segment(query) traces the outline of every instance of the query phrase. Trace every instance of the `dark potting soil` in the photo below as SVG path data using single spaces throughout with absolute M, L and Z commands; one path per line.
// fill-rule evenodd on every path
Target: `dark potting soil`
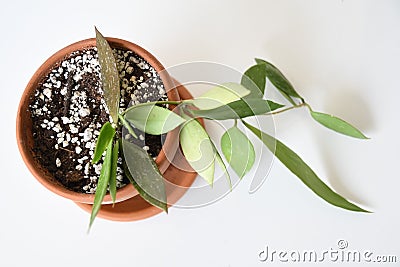
M 111 119 L 106 106 L 102 97 L 103 93 L 101 83 L 100 68 L 96 48 L 91 48 L 86 50 L 74 52 L 67 58 L 55 66 L 39 85 L 33 96 L 29 107 L 32 119 L 32 129 L 34 140 L 34 155 L 41 165 L 47 169 L 54 178 L 67 188 L 76 192 L 95 193 L 98 178 L 101 170 L 102 160 L 97 164 L 91 163 L 97 138 L 103 124 Z M 161 100 L 166 100 L 167 96 L 161 79 L 153 67 L 142 58 L 131 51 L 117 50 L 113 49 L 120 75 L 121 88 L 120 111 L 132 104 Z M 162 148 L 162 137 L 150 135 L 134 129 L 139 138 L 135 139 L 125 134 L 124 138 L 131 140 L 148 152 L 152 157 L 156 157 Z M 122 187 L 129 182 L 122 172 L 122 159 L 120 158 L 117 173 L 117 188 Z

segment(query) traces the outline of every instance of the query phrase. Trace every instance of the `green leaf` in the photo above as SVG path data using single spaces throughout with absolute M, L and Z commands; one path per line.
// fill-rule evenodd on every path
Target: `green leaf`
M 95 27 L 96 35 L 96 42 L 101 73 L 101 77 L 102 81 L 104 98 L 106 104 L 110 115 L 114 123 L 118 122 L 119 103 L 120 95 L 119 74 L 117 68 L 115 59 L 111 48 L 107 41 L 99 31 Z
M 213 109 L 199 110 L 191 110 L 190 112 L 196 117 L 201 117 L 209 119 L 221 120 L 234 119 L 244 118 L 250 116 L 261 115 L 279 108 L 284 106 L 269 100 L 264 100 L 260 98 L 255 98 L 253 99 L 241 99 L 219 107 Z
M 253 66 L 252 66 L 246 71 L 242 77 L 241 81 L 241 85 L 250 90 L 252 92 L 246 97 L 253 98 L 261 98 L 264 96 L 266 81 L 266 69 L 264 65 L 265 64 L 257 64 Z
M 237 100 L 249 94 L 251 92 L 241 85 L 237 83 L 225 83 L 218 86 L 214 87 L 200 96 L 191 101 L 194 105 L 201 109 L 212 109 Z
M 106 155 L 104 160 L 102 166 L 99 178 L 97 182 L 97 186 L 93 205 L 90 220 L 89 227 L 89 231 L 101 207 L 102 202 L 107 191 L 107 187 L 109 182 L 111 172 L 112 156 L 112 142 L 109 142 L 106 152 Z
M 314 119 L 315 120 L 324 126 L 332 130 L 345 135 L 361 139 L 369 139 L 369 138 L 365 136 L 362 132 L 350 124 L 345 121 L 341 119 L 328 114 L 318 112 L 310 111 L 311 115 Z
M 112 152 L 112 156 L 111 171 L 109 183 L 109 189 L 113 204 L 115 203 L 116 197 L 116 180 L 118 163 L 119 153 L 119 141 L 115 142 Z
M 139 105 L 133 108 L 126 113 L 125 118 L 128 121 L 133 124 L 136 128 L 149 134 L 158 135 L 169 132 L 186 121 L 183 118 L 168 109 L 164 108 L 154 105 Z
M 115 134 L 115 130 L 110 123 L 111 122 L 106 122 L 102 127 L 99 135 L 96 142 L 96 145 L 92 161 L 93 164 L 97 163 L 102 157 L 102 155 L 108 146 L 111 141 L 112 141 Z
M 215 159 L 215 152 L 211 141 L 207 133 L 198 121 L 194 119 L 191 119 L 181 126 L 180 138 L 180 142 L 183 153 L 186 159 L 193 169 L 211 185 L 213 184 L 214 177 Z
M 235 126 L 228 130 L 224 133 L 221 139 L 221 145 L 222 151 L 229 164 L 238 175 L 241 178 L 251 169 L 254 163 L 255 159 L 255 153 L 253 145 L 244 133 L 238 128 Z
M 124 167 L 127 177 L 139 193 L 141 197 L 149 203 L 167 212 L 168 212 L 167 199 L 163 177 L 153 159 L 149 156 L 147 152 L 140 147 L 122 138 L 122 143 L 124 158 Z
M 263 132 L 251 125 L 243 121 L 244 125 L 260 138 L 261 140 L 272 153 L 293 173 L 307 186 L 315 193 L 330 204 L 349 210 L 361 212 L 369 212 L 351 203 L 328 187 L 302 159 L 294 152 L 278 140 L 271 136 Z
M 294 88 L 289 81 L 282 73 L 279 69 L 278 69 L 272 64 L 264 60 L 260 59 L 255 59 L 256 63 L 259 64 L 264 64 L 264 65 L 266 69 L 266 76 L 277 89 L 282 92 L 289 96 L 298 98 L 302 99 L 302 97 L 296 92 Z
M 213 146 L 215 153 L 216 157 L 216 161 L 220 167 L 223 171 L 225 176 L 226 177 L 231 191 L 232 191 L 232 182 L 229 173 L 225 164 L 223 160 L 214 143 L 212 142 L 211 142 Z

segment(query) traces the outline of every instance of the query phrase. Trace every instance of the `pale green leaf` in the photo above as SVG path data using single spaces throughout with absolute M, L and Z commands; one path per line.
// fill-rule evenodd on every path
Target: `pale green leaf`
M 215 159 L 215 152 L 211 141 L 207 133 L 201 125 L 197 120 L 192 119 L 187 122 L 181 126 L 180 138 L 180 142 L 183 153 L 186 159 L 193 169 L 211 185 L 213 184 L 214 177 Z
M 341 119 L 328 114 L 318 112 L 310 111 L 311 115 L 314 119 L 315 120 L 324 126 L 332 130 L 345 135 L 361 139 L 369 139 L 362 132 L 350 124 L 345 121 Z
M 95 196 L 90 219 L 89 227 L 89 231 L 101 207 L 102 202 L 107 191 L 107 187 L 109 183 L 111 173 L 112 155 L 112 150 L 113 146 L 112 142 L 109 142 L 108 147 L 107 145 L 106 155 L 104 160 L 102 166 L 99 178 L 98 178 Z
M 241 81 L 241 85 L 242 85 L 246 88 L 252 92 L 246 97 L 251 98 L 262 98 L 264 94 L 265 90 L 266 80 L 266 69 L 264 65 L 262 64 L 259 64 L 252 66 L 247 70 L 246 71 L 242 77 Z
M 96 45 L 97 47 L 102 81 L 104 98 L 106 104 L 110 115 L 114 123 L 118 123 L 119 103 L 120 95 L 119 74 L 117 68 L 115 58 L 112 49 L 107 41 L 99 31 L 95 27 L 96 35 Z
M 93 156 L 92 163 L 97 163 L 102 157 L 102 155 L 108 146 L 111 141 L 112 141 L 115 134 L 115 130 L 109 122 L 106 122 L 102 127 L 100 131 L 100 133 L 97 139 L 95 149 Z
M 139 105 L 131 109 L 125 114 L 125 119 L 131 123 L 140 130 L 149 134 L 158 135 L 166 133 L 174 129 L 178 126 L 182 124 L 185 120 L 177 114 L 173 112 L 168 109 L 153 105 Z
M 235 126 L 228 130 L 224 133 L 221 139 L 221 145 L 222 151 L 229 164 L 232 168 L 238 175 L 241 178 L 251 169 L 254 163 L 255 159 L 255 153 L 253 145 L 244 133 L 238 128 Z
M 153 159 L 149 156 L 147 152 L 140 147 L 122 138 L 122 143 L 124 159 L 124 167 L 126 176 L 137 190 L 142 198 L 151 204 L 167 212 L 168 212 L 167 199 L 165 188 L 164 179 Z
M 328 187 L 302 159 L 294 152 L 278 140 L 271 136 L 263 132 L 251 125 L 243 121 L 244 125 L 254 133 L 266 146 L 270 151 L 274 153 L 277 158 L 309 188 L 316 194 L 329 203 L 336 206 L 349 210 L 361 212 L 368 212 L 345 199 Z
M 237 83 L 225 83 L 218 86 L 214 87 L 200 96 L 191 101 L 197 107 L 201 109 L 210 109 L 218 107 L 228 103 L 233 102 L 249 94 L 251 92 L 241 85 Z
M 250 116 L 261 115 L 279 108 L 284 106 L 269 100 L 265 100 L 260 98 L 255 98 L 253 99 L 241 99 L 213 109 L 199 110 L 190 110 L 194 117 L 201 117 L 209 119 L 220 120 L 235 119 L 244 118 Z

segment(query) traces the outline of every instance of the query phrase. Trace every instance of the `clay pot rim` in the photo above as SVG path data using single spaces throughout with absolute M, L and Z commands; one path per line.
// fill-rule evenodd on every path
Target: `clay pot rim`
M 16 135 L 18 147 L 23 160 L 31 173 L 41 184 L 51 191 L 74 202 L 92 204 L 94 200 L 94 194 L 79 193 L 68 189 L 63 186 L 53 178 L 44 169 L 35 159 L 27 138 L 26 131 L 26 117 L 29 112 L 27 108 L 30 102 L 30 98 L 40 82 L 42 82 L 44 77 L 58 64 L 69 56 L 72 52 L 82 50 L 96 46 L 96 38 L 91 38 L 76 42 L 65 47 L 56 52 L 43 63 L 34 74 L 27 85 L 20 100 L 17 116 L 16 127 Z M 118 48 L 130 50 L 137 54 L 149 63 L 161 77 L 169 99 L 175 101 L 180 99 L 174 83 L 163 66 L 153 55 L 143 48 L 136 44 L 122 39 L 106 37 L 112 48 Z M 178 138 L 178 131 L 173 131 L 168 133 L 164 145 L 156 159 L 156 163 L 159 167 L 162 173 L 166 170 L 169 164 L 165 151 L 168 151 L 168 147 L 173 147 L 172 143 Z M 116 202 L 124 201 L 137 195 L 138 193 L 131 183 L 117 190 Z M 110 194 L 108 192 L 103 200 L 103 204 L 108 204 L 112 202 Z

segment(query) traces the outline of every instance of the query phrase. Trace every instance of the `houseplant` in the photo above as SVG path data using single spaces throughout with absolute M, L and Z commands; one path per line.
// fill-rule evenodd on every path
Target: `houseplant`
M 156 135 L 179 132 L 180 147 L 191 167 L 211 185 L 213 184 L 215 163 L 221 166 L 229 181 L 229 175 L 225 164 L 215 145 L 197 119 L 225 120 L 230 119 L 235 121 L 235 125 L 224 133 L 221 140 L 221 147 L 223 154 L 239 177 L 243 177 L 253 166 L 255 154 L 253 145 L 237 126 L 240 122 L 257 136 L 276 157 L 297 176 L 313 191 L 329 203 L 349 210 L 366 212 L 365 210 L 351 203 L 330 189 L 311 169 L 300 157 L 278 140 L 250 124 L 245 118 L 259 115 L 266 116 L 284 112 L 296 108 L 307 107 L 313 119 L 332 130 L 357 138 L 366 138 L 362 133 L 349 124 L 338 118 L 322 113 L 313 111 L 308 103 L 298 94 L 290 83 L 278 69 L 270 63 L 260 59 L 255 60 L 257 64 L 249 68 L 244 74 L 240 83 L 231 83 L 219 85 L 197 98 L 182 100 L 168 96 L 168 100 L 154 100 L 144 103 L 136 103 L 128 108 L 120 109 L 120 97 L 124 84 L 119 84 L 120 79 L 117 64 L 108 42 L 96 30 L 96 43 L 102 82 L 103 97 L 106 110 L 110 117 L 99 129 L 91 158 L 93 165 L 103 160 L 99 173 L 94 198 L 92 193 L 89 203 L 93 202 L 90 224 L 91 225 L 104 200 L 113 202 L 117 201 L 116 182 L 118 164 L 123 165 L 123 172 L 139 193 L 145 200 L 163 210 L 167 211 L 168 207 L 162 174 L 146 151 L 131 141 L 139 138 L 136 129 L 146 133 Z M 269 100 L 263 99 L 267 77 L 290 104 L 289 108 Z M 167 76 L 162 78 L 165 86 L 175 92 L 173 82 L 167 82 L 171 79 Z M 130 135 L 126 139 L 122 131 Z M 177 105 L 172 112 L 173 105 Z

